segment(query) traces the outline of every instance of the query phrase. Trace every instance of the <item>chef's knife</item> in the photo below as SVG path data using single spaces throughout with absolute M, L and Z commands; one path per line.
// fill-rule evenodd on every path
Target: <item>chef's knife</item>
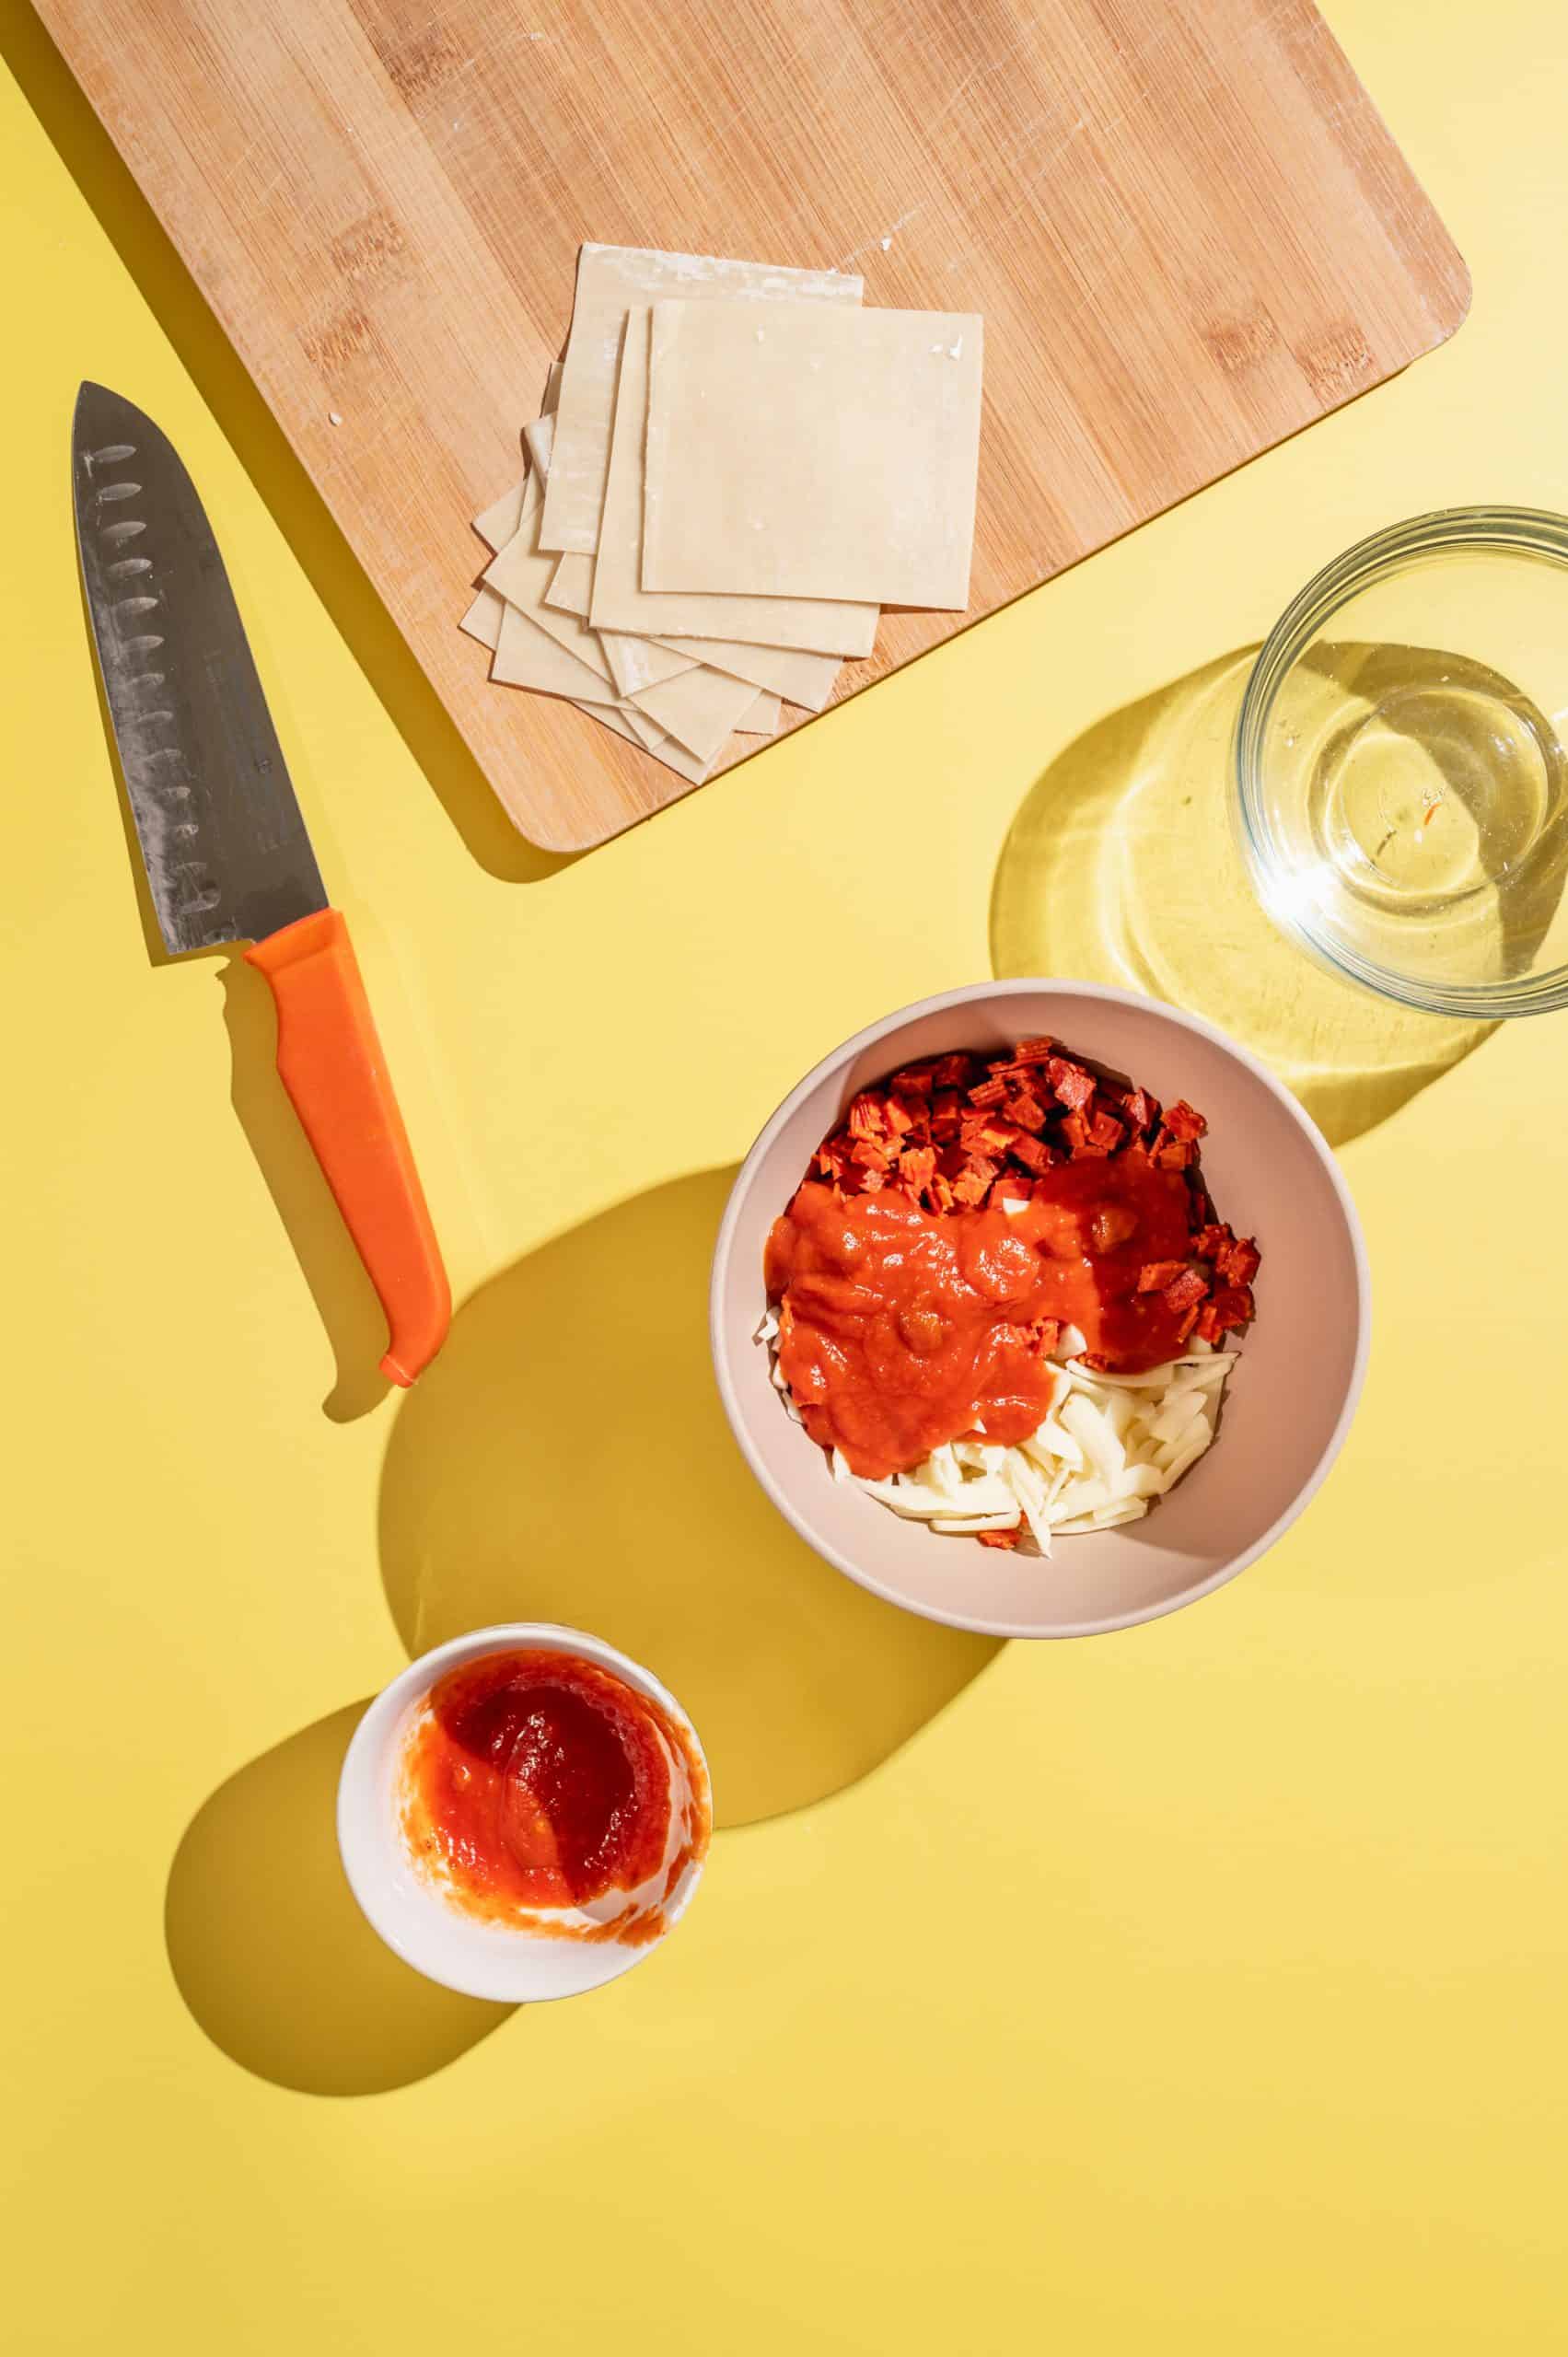
M 329 906 L 215 540 L 187 470 L 160 430 L 129 401 L 90 381 L 77 397 L 73 433 L 73 482 L 78 548 L 103 685 L 159 929 L 171 953 L 250 941 L 245 958 L 267 977 L 277 1008 L 277 1068 L 382 1304 L 389 1329 L 382 1373 L 409 1385 L 440 1348 L 451 1318 L 448 1283 L 343 914 Z

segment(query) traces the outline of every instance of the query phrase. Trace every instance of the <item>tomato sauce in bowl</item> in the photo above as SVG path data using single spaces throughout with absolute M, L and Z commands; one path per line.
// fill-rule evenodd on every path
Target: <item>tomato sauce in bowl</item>
M 771 1235 L 765 1271 L 770 1296 L 783 1303 L 778 1359 L 807 1432 L 823 1446 L 840 1448 L 854 1473 L 877 1480 L 917 1463 L 937 1446 L 979 1431 L 996 1444 L 1018 1443 L 1036 1431 L 1051 1409 L 1057 1380 L 1049 1361 L 1063 1325 L 1075 1326 L 1106 1366 L 1131 1373 L 1164 1364 L 1180 1349 L 1180 1317 L 1160 1292 L 1137 1290 L 1144 1265 L 1186 1254 L 1189 1196 L 1183 1177 L 1141 1159 L 1060 1167 L 1016 1213 L 991 1208 L 936 1214 L 889 1191 L 844 1201 L 821 1181 L 804 1184 Z M 1114 1239 L 1097 1249 L 1096 1233 Z
M 407 1736 L 401 1764 L 400 1812 L 404 1839 L 419 1871 L 450 1906 L 482 1922 L 552 1937 L 641 1945 L 660 1936 L 668 1901 L 706 1850 L 712 1819 L 705 1767 L 685 1726 L 651 1697 L 586 1657 L 553 1650 L 517 1647 L 461 1663 L 432 1687 Z
M 959 1438 L 1012 1446 L 1040 1430 L 1061 1380 L 1050 1362 L 1064 1329 L 1077 1329 L 1088 1364 L 1108 1373 L 1140 1374 L 1174 1360 L 1195 1332 L 1207 1343 L 1250 1319 L 1257 1250 L 1216 1219 L 1198 1167 L 1204 1119 L 1182 1101 L 1164 1109 L 1144 1090 L 1098 1074 L 1044 1039 L 988 1060 L 960 1051 L 906 1067 L 856 1097 L 768 1237 L 763 1279 L 778 1317 L 777 1364 L 807 1432 L 863 1479 L 886 1480 Z

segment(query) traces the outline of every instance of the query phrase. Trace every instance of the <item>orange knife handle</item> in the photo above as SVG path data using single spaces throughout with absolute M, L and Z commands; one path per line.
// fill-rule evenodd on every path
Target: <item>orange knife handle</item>
M 380 1370 L 390 1381 L 408 1387 L 439 1350 L 451 1322 L 449 1285 L 343 916 L 331 908 L 302 918 L 246 951 L 246 960 L 268 978 L 277 1012 L 277 1069 L 387 1316 L 389 1342 Z

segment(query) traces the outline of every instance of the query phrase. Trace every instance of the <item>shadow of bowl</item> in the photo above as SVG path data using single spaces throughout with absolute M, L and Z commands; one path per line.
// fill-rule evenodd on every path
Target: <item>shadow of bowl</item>
M 386 1458 L 380 1508 L 382 1562 L 389 1599 L 403 1642 L 416 1655 L 473 1627 L 527 1618 L 591 1630 L 647 1665 L 688 1709 L 711 1761 L 717 1823 L 735 1827 L 819 1801 L 870 1771 L 954 1698 L 998 1650 L 995 1641 L 941 1628 L 896 1610 L 842 1579 L 796 1538 L 758 1489 L 724 1422 L 711 1370 L 705 1313 L 709 1262 L 733 1170 L 683 1178 L 612 1209 L 516 1264 L 462 1305 L 442 1355 L 401 1406 Z
M 406 2085 L 445 2067 L 508 2018 L 514 2008 L 456 1994 L 419 1977 L 385 1946 L 360 1913 L 343 1873 L 335 1835 L 336 1786 L 347 1744 L 366 1705 L 358 1702 L 303 1729 L 246 1766 L 216 1790 L 193 1818 L 173 1860 L 166 1899 L 166 1940 L 176 1983 L 192 2016 L 214 2043 L 243 2067 L 282 2087 L 321 2096 L 365 2096 Z
M 1231 654 L 1105 718 L 1066 748 L 1037 781 L 1019 809 L 998 864 L 992 905 L 992 959 L 998 977 L 1048 975 L 1130 987 L 1205 1016 L 1267 1063 L 1301 1101 L 1332 1144 L 1342 1144 L 1374 1127 L 1479 1045 L 1493 1027 L 1409 1010 L 1333 977 L 1279 935 L 1259 904 L 1231 831 L 1230 737 L 1256 648 Z

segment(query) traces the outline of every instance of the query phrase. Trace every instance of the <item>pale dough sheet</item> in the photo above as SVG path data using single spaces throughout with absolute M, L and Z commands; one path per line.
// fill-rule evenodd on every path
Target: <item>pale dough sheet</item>
M 663 731 L 631 709 L 596 703 L 603 687 L 596 676 L 526 616 L 505 603 L 497 592 L 482 586 L 459 626 L 494 653 L 491 677 L 495 682 L 566 697 L 602 718 L 608 711 L 621 711 L 620 733 L 655 751 L 668 741 Z
M 591 700 L 585 700 L 579 708 L 592 708 L 599 712 L 613 710 L 645 749 L 664 755 L 667 749 L 679 750 L 672 740 L 629 702 L 621 701 L 612 705 L 594 705 Z
M 527 484 L 526 479 L 504 493 L 473 520 L 473 528 L 494 552 L 498 551 L 518 532 Z M 540 418 L 524 427 L 524 438 L 531 460 L 542 479 L 548 471 L 552 418 L 559 393 L 562 362 L 551 363 Z M 545 451 L 542 461 L 537 454 L 540 447 Z
M 654 744 L 645 747 L 652 756 L 694 784 L 703 784 L 708 774 L 708 766 L 697 761 L 668 737 L 658 737 Z M 640 741 L 633 728 L 627 725 L 627 715 L 623 708 L 585 702 L 577 704 L 578 709 L 631 742 Z
M 589 665 L 563 644 L 556 648 L 560 661 L 552 666 L 521 632 L 514 629 L 508 633 L 508 662 L 520 668 L 493 674 L 505 684 L 538 687 L 543 692 L 568 694 L 576 700 L 587 694 L 586 686 L 563 684 L 578 673 L 600 681 Z M 621 698 L 655 680 L 679 675 L 702 658 L 684 656 L 650 645 L 646 660 L 641 657 L 642 642 L 617 638 L 613 644 L 599 641 L 612 684 Z M 496 500 L 474 520 L 474 530 L 497 552 L 518 534 L 528 483 L 526 480 Z M 483 582 L 459 627 L 494 651 L 502 635 L 502 616 L 509 613 L 520 621 L 529 620 Z M 548 471 L 548 429 L 551 422 L 548 416 L 524 429 L 540 479 Z M 617 659 L 620 648 L 639 649 L 637 661 L 626 668 Z M 531 637 L 552 646 L 552 635 L 537 622 L 530 622 Z M 535 441 L 544 429 L 543 444 Z
M 602 651 L 618 691 L 623 698 L 682 674 L 703 658 L 678 655 L 642 639 L 623 634 L 599 633 Z M 531 463 L 540 485 L 546 484 L 552 466 L 555 418 L 548 412 L 523 430 Z M 585 567 L 583 602 L 563 605 L 552 594 L 560 571 L 553 576 L 546 602 L 586 619 L 589 607 L 586 586 L 591 581 L 593 559 L 567 555 L 560 564 Z M 503 500 L 491 514 L 498 518 L 505 514 L 505 504 Z
M 490 677 L 498 683 L 566 697 L 585 706 L 600 700 L 607 702 L 622 693 L 604 651 L 590 632 L 575 648 L 563 637 L 554 616 L 542 621 L 483 581 L 460 627 L 490 647 L 494 657 Z M 474 529 L 497 553 L 522 537 L 525 519 L 536 530 L 540 484 L 549 470 L 553 420 L 548 412 L 524 429 L 535 474 L 503 494 L 474 520 Z M 652 750 L 666 732 L 631 714 L 625 732 Z M 682 658 L 668 658 L 681 669 L 689 668 Z
M 622 695 L 635 694 L 691 670 L 703 658 L 676 653 L 650 641 L 622 633 L 606 632 L 598 634 L 614 681 Z
M 552 461 L 556 418 L 552 411 L 547 410 L 523 428 L 524 440 L 540 498 L 544 495 Z
M 490 673 L 494 681 L 568 697 L 578 709 L 650 753 L 691 784 L 704 783 L 712 764 L 697 758 L 631 704 L 597 702 L 594 695 L 579 691 L 584 678 L 602 696 L 602 683 L 517 609 L 509 607 L 497 592 L 482 586 L 459 626 L 498 656 Z M 771 737 L 776 735 L 781 714 L 778 698 L 761 695 L 743 713 L 736 733 Z M 499 651 L 504 637 L 508 642 L 504 657 Z
M 821 711 L 829 702 L 842 662 L 837 656 L 821 656 L 790 649 L 714 641 L 673 639 L 657 642 L 682 655 L 693 656 L 812 712 Z
M 668 300 L 654 305 L 646 429 L 642 584 L 660 598 L 687 592 L 744 597 L 834 598 L 958 610 L 967 607 L 974 524 L 981 412 L 982 321 L 979 316 L 778 302 L 758 309 L 744 302 Z
M 754 702 L 737 725 L 737 733 L 769 737 L 777 735 L 781 715 L 781 700 L 778 695 L 765 692 L 757 696 Z
M 598 552 L 593 573 L 590 617 L 595 629 L 615 629 L 655 637 L 708 638 L 829 654 L 867 655 L 874 643 L 879 608 L 874 603 L 680 594 L 650 596 L 642 586 L 644 435 L 647 406 L 648 310 L 640 307 L 629 312 L 616 401 L 614 435 Z M 690 308 L 744 313 L 753 332 L 758 320 L 802 310 L 840 319 L 862 317 L 858 311 L 824 304 L 708 304 Z
M 772 267 L 749 261 L 586 243 L 580 250 L 572 320 L 558 397 L 559 445 L 545 503 L 540 546 L 547 550 L 594 552 L 598 545 L 622 326 L 627 308 L 670 294 L 693 298 L 761 296 L 858 305 L 862 292 L 862 279 L 845 273 Z
M 611 668 L 620 679 L 615 649 L 633 644 L 656 646 L 744 679 L 814 713 L 824 708 L 830 697 L 841 665 L 840 656 L 720 639 L 660 638 L 645 641 L 606 630 L 600 633 Z M 562 557 L 545 601 L 553 608 L 587 620 L 591 608 L 595 559 L 570 552 Z
M 563 363 L 557 361 L 551 364 L 540 417 L 524 428 L 524 438 L 531 462 L 542 480 L 548 472 L 554 416 L 558 404 Z
M 552 419 L 547 415 L 528 430 L 535 469 L 517 495 L 517 529 L 498 552 L 482 582 L 506 600 L 492 676 L 502 684 L 532 687 L 581 701 L 627 703 L 623 716 L 641 737 L 644 714 L 654 734 L 668 735 L 700 762 L 711 762 L 757 696 L 752 684 L 651 648 L 653 668 L 668 665 L 668 675 L 636 691 L 634 704 L 623 696 L 608 655 L 597 633 L 575 618 L 543 608 L 543 594 L 554 571 L 555 559 L 537 549 L 541 482 L 547 485 L 554 465 Z M 495 528 L 507 519 L 512 494 L 506 494 L 479 521 Z
M 780 644 L 705 635 L 715 617 L 700 610 L 683 644 L 636 633 L 584 629 L 592 603 L 595 556 L 576 552 L 541 560 L 540 520 L 554 467 L 554 417 L 564 371 L 560 362 L 552 365 L 540 419 L 524 429 L 533 475 L 507 491 L 474 519 L 474 528 L 499 560 L 488 571 L 459 626 L 491 651 L 495 681 L 563 697 L 628 741 L 638 744 L 691 784 L 703 783 L 729 735 L 772 737 L 781 726 L 781 697 L 812 711 L 827 702 L 839 669 L 839 655 Z M 666 285 L 692 295 L 692 273 L 711 273 L 705 292 L 857 303 L 861 282 L 835 273 L 776 272 L 760 266 L 598 248 L 606 270 L 589 272 L 590 308 L 616 275 L 645 295 Z M 615 409 L 617 334 L 627 296 L 612 323 L 610 377 L 602 389 L 603 470 L 608 470 L 610 430 Z M 633 578 L 641 566 L 641 422 L 646 406 L 646 349 L 645 342 L 638 415 Z M 849 625 L 855 651 L 870 651 L 877 616 L 852 610 Z M 736 627 L 752 630 L 772 601 L 747 599 Z
M 520 527 L 524 502 L 528 486 L 527 478 L 502 494 L 473 520 L 473 529 L 494 552 L 497 552 L 515 538 Z
M 481 585 L 472 602 L 459 622 L 459 628 L 494 654 L 497 645 L 505 606 L 498 592 Z
M 610 703 L 619 701 L 612 687 L 543 630 L 528 614 L 508 604 L 504 604 L 490 677 L 497 683 L 569 698 L 574 701 Z M 656 737 L 661 732 L 656 724 L 651 733 Z
M 516 684 L 569 697 L 581 711 L 651 753 L 692 784 L 701 784 L 708 774 L 708 766 L 696 760 L 645 717 L 623 705 L 603 703 L 574 692 L 567 683 L 587 669 L 492 589 L 482 586 L 459 626 L 493 652 L 497 652 L 503 634 L 513 638 L 505 670 L 499 660 L 492 668 L 492 678 L 501 684 Z M 527 642 L 530 635 L 535 644 L 533 655 L 544 658 L 529 677 Z M 586 674 L 596 689 L 601 685 L 592 674 Z M 552 664 L 562 667 L 552 674 Z
M 634 706 L 701 760 L 711 762 L 755 702 L 757 690 L 749 683 L 699 666 L 672 679 L 639 691 Z
M 531 470 L 542 485 L 549 472 L 554 424 L 553 413 L 547 412 L 523 428 L 523 436 Z
M 575 618 L 544 607 L 543 599 L 554 569 L 554 558 L 537 550 L 537 537 L 540 503 L 535 479 L 530 476 L 524 492 L 518 530 L 501 548 L 482 578 L 512 606 L 517 608 L 588 668 L 615 693 L 610 668 L 595 633 Z
M 586 620 L 590 613 L 595 557 L 575 552 L 561 555 L 551 586 L 548 602 L 563 610 L 575 614 Z

